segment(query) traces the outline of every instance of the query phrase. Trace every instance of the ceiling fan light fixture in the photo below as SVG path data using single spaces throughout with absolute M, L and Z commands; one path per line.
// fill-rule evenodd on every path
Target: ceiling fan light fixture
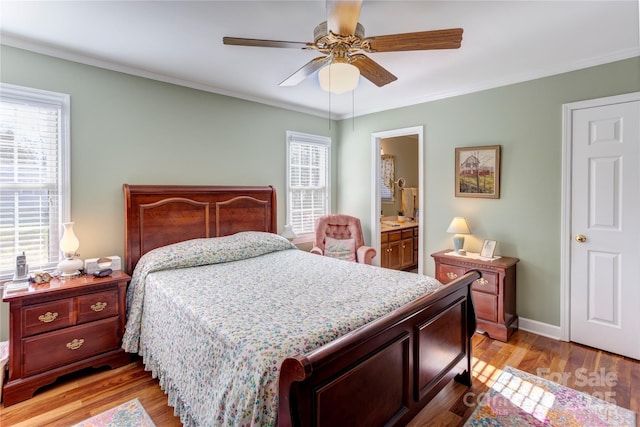
M 345 92 L 354 90 L 358 84 L 360 75 L 360 71 L 358 68 L 351 64 L 343 62 L 335 62 L 324 67 L 319 71 L 318 75 L 320 87 L 325 91 L 337 94 L 341 94 Z

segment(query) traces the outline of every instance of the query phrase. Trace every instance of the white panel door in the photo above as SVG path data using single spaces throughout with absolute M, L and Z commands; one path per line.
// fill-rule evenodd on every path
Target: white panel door
M 570 340 L 640 360 L 640 101 L 633 101 L 573 110 L 572 118 L 571 242 L 570 319 Z

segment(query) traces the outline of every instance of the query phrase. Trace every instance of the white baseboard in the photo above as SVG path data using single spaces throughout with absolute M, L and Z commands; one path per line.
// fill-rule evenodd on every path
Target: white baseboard
M 519 329 L 530 332 L 553 339 L 560 340 L 561 334 L 561 330 L 560 326 L 557 326 L 548 324 L 534 320 L 519 317 L 518 323 L 519 325 Z

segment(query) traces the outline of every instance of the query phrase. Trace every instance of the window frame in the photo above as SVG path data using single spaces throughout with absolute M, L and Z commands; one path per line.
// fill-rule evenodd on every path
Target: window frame
M 4 83 L 0 82 L 0 101 L 9 100 L 27 105 L 43 105 L 59 109 L 59 117 L 57 157 L 58 170 L 57 177 L 58 194 L 57 219 L 51 218 L 49 224 L 50 230 L 54 227 L 55 233 L 50 233 L 55 236 L 60 236 L 60 223 L 69 222 L 71 217 L 71 187 L 70 183 L 71 175 L 70 150 L 70 95 L 66 94 Z M 31 271 L 39 270 L 54 271 L 61 255 L 58 238 L 50 242 L 51 252 L 57 254 L 57 258 L 52 256 L 50 261 L 43 265 L 30 262 L 28 254 L 26 259 Z M 13 272 L 0 270 L 0 280 L 11 280 Z
M 326 190 L 324 195 L 325 201 L 325 211 L 323 215 L 329 214 L 331 210 L 331 138 L 323 136 L 316 135 L 292 131 L 286 131 L 286 221 L 285 225 L 292 225 L 292 200 L 291 175 L 291 144 L 315 145 L 326 149 L 326 155 L 325 186 Z M 313 235 L 313 230 L 300 233 L 294 229 L 298 237 L 309 236 Z

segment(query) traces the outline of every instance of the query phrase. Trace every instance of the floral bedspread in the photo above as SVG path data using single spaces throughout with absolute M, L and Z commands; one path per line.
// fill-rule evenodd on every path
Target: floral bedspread
M 271 233 L 247 232 L 216 239 L 197 239 L 157 249 L 143 256 L 134 272 L 128 294 L 128 319 L 123 348 L 142 355 L 147 369 L 152 371 L 169 397 L 169 403 L 185 425 L 277 425 L 279 368 L 285 357 L 298 353 L 303 354 L 401 306 L 423 294 L 437 290 L 442 285 L 433 278 L 334 259 L 299 251 L 285 239 Z

